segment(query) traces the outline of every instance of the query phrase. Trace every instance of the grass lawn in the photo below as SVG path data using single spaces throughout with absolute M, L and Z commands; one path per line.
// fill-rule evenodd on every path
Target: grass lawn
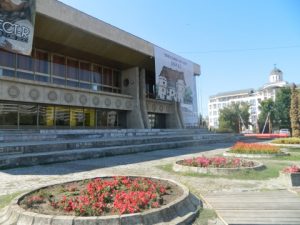
M 287 148 L 288 152 L 291 152 L 294 153 L 292 152 L 296 153 L 300 153 L 300 148 L 288 148 L 288 150 Z
M 217 218 L 217 216 L 214 210 L 212 209 L 202 208 L 200 211 L 199 215 L 194 222 L 193 225 L 207 225 L 209 220 L 213 220 Z
M 265 162 L 263 162 L 266 167 L 264 170 L 260 171 L 248 171 L 236 172 L 229 175 L 214 175 L 210 174 L 188 173 L 178 173 L 180 174 L 184 176 L 203 177 L 214 178 L 226 178 L 230 179 L 247 180 L 262 180 L 279 177 L 279 175 L 278 171 L 282 170 L 282 169 L 290 164 L 286 162 L 285 162 L 263 161 Z M 177 173 L 173 171 L 172 166 L 174 165 L 170 164 L 166 164 L 164 165 L 158 166 L 158 168 L 167 172 L 172 173 Z
M 1 209 L 8 205 L 11 201 L 13 199 L 22 193 L 23 192 L 15 192 L 15 193 L 7 195 L 0 196 L 0 209 Z

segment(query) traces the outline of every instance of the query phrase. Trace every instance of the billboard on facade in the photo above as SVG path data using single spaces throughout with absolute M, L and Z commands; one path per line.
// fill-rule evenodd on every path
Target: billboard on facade
M 197 124 L 198 117 L 197 102 L 196 83 L 196 79 L 194 75 L 193 64 L 192 62 L 170 52 L 155 46 L 155 55 L 156 89 L 156 99 L 180 102 L 184 125 L 187 126 L 193 126 Z
M 31 55 L 34 31 L 35 11 L 35 0 L 0 0 L 0 47 L 8 51 L 14 52 L 27 55 Z

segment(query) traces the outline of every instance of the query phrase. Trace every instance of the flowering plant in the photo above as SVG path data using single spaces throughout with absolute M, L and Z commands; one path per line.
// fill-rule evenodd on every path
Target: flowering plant
M 283 169 L 283 172 L 286 173 L 299 173 L 300 171 L 300 167 L 296 166 L 297 165 L 294 165 L 287 167 Z
M 230 152 L 234 153 L 251 154 L 277 154 L 281 152 L 279 147 L 270 145 L 268 144 L 247 143 L 241 142 L 237 142 L 232 148 L 231 146 Z
M 179 164 L 181 164 L 187 166 L 202 167 L 206 168 L 210 167 L 217 168 L 232 168 L 245 167 L 249 167 L 254 166 L 254 162 L 253 161 L 249 161 L 243 160 L 239 158 L 227 158 L 218 156 L 209 158 L 204 156 L 200 156 L 202 157 L 197 157 L 195 158 L 182 160 Z
M 68 188 L 68 196 L 64 195 L 61 199 L 55 200 L 56 199 L 51 200 L 52 208 L 61 209 L 67 212 L 73 212 L 78 216 L 99 216 L 109 212 L 123 214 L 140 212 L 146 209 L 153 208 L 158 208 L 162 203 L 162 196 L 166 194 L 167 187 L 157 183 L 148 178 L 113 177 L 113 179 L 105 179 L 97 178 L 88 182 L 85 188 L 79 193 L 75 187 Z M 75 192 L 74 196 L 71 192 Z

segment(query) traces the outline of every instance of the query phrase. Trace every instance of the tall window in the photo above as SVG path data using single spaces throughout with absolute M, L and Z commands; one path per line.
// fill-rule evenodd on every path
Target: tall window
M 33 67 L 34 69 L 34 61 L 32 57 L 30 56 L 21 55 L 17 54 L 17 77 L 23 79 L 34 80 Z
M 48 57 L 49 57 L 47 52 L 42 51 L 38 50 L 36 50 L 35 53 L 35 70 L 37 73 L 48 74 L 49 72 L 49 61 Z
M 14 53 L 8 52 L 1 49 L 0 50 L 0 56 L 1 54 L 0 61 L 0 66 L 12 68 L 15 68 L 16 64 L 15 59 L 16 58 Z
M 52 67 L 53 65 L 52 73 L 54 76 L 52 82 L 56 84 L 65 85 L 65 80 L 66 66 L 65 57 L 63 56 L 57 55 L 53 55 L 53 60 Z
M 77 60 L 71 59 L 67 59 L 67 85 L 70 86 L 74 87 L 78 87 L 79 68 L 79 62 Z
M 104 68 L 103 71 L 103 86 L 104 84 L 103 90 L 106 91 L 111 92 L 112 90 L 112 88 L 111 88 L 113 84 L 112 79 L 112 70 L 108 68 Z
M 98 90 L 98 91 L 102 90 L 100 85 L 102 84 L 102 67 L 97 65 L 93 65 L 92 80 L 92 89 L 94 90 Z
M 35 59 L 35 80 L 43 82 L 49 82 L 49 55 L 48 53 L 44 51 L 36 50 L 35 53 L 34 57 Z
M 91 83 L 91 73 L 92 75 L 91 68 L 91 64 L 86 62 L 80 62 L 80 66 L 79 81 L 79 87 L 89 89 L 91 88 L 90 81 Z

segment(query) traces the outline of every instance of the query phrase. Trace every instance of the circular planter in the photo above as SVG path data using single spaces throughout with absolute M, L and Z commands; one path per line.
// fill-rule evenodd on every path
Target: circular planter
M 225 152 L 224 151 L 223 156 L 230 157 L 235 157 L 252 158 L 258 158 L 256 159 L 265 158 L 271 158 L 281 156 L 288 156 L 289 154 L 284 152 L 276 154 L 247 154 L 237 153 Z
M 179 164 L 183 160 L 179 161 L 178 161 L 173 164 L 173 170 L 176 172 L 191 172 L 205 174 L 224 175 L 232 174 L 232 173 L 240 171 L 256 170 L 260 170 L 264 169 L 264 165 L 260 162 L 256 161 L 252 161 L 255 163 L 255 166 L 251 167 L 247 167 L 231 168 L 224 168 L 204 167 L 196 167 L 183 165 Z
M 188 224 L 192 222 L 198 214 L 200 209 L 202 206 L 202 202 L 192 194 L 189 191 L 185 186 L 176 182 L 171 180 L 152 177 L 146 177 L 148 178 L 166 181 L 174 184 L 181 189 L 183 194 L 173 201 L 166 205 L 161 206 L 160 208 L 150 209 L 140 213 L 118 215 L 91 217 L 64 216 L 40 214 L 28 211 L 20 207 L 19 204 L 23 198 L 32 193 L 37 191 L 54 185 L 43 187 L 29 192 L 14 199 L 11 204 L 0 213 L 0 224 L 5 225 L 15 224 L 26 225 L 95 225 L 93 224 L 104 225 L 110 224 L 114 225 L 141 224 L 160 224 L 164 223 L 169 224 Z M 102 178 L 111 178 L 109 177 L 99 177 Z
M 283 182 L 286 186 L 291 187 L 300 187 L 300 172 L 294 173 L 285 173 L 281 171 L 280 170 L 279 177 Z

